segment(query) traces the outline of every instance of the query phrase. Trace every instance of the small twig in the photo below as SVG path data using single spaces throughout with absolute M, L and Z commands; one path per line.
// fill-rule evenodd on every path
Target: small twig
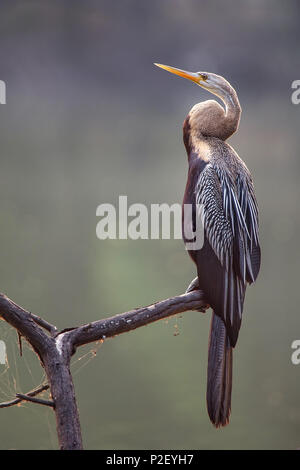
M 7 402 L 0 403 L 0 408 L 4 408 L 16 405 L 25 400 L 25 398 L 21 398 L 20 394 L 16 394 L 17 398 Z M 49 389 L 49 384 L 48 386 L 47 384 L 40 387 L 39 388 L 29 392 L 24 396 L 28 397 L 33 397 Z
M 17 331 L 18 337 L 19 349 L 20 353 L 20 357 L 24 356 L 23 355 L 22 342 L 22 336 L 19 331 L 18 333 Z
M 35 322 L 36 323 L 47 331 L 52 335 L 50 336 L 55 336 L 55 335 L 57 332 L 58 331 L 56 327 L 45 320 L 34 314 L 30 312 L 28 313 Z
M 22 399 L 22 400 L 31 402 L 47 406 L 54 407 L 54 402 L 52 401 L 40 399 L 28 396 L 29 395 L 17 393 L 16 396 L 17 397 Z

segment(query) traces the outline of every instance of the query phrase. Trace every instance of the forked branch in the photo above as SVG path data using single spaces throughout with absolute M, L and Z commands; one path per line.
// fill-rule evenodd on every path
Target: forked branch
M 207 304 L 201 291 L 196 290 L 158 302 L 151 305 L 126 312 L 115 316 L 76 327 L 68 328 L 58 332 L 57 328 L 38 316 L 31 313 L 16 304 L 3 294 L 0 294 L 0 317 L 16 329 L 20 335 L 26 339 L 39 357 L 47 375 L 50 390 L 53 401 L 34 399 L 35 395 L 46 389 L 31 392 L 25 395 L 19 394 L 16 399 L 2 404 L 2 408 L 16 404 L 23 400 L 30 401 L 53 407 L 56 417 L 58 437 L 61 449 L 82 449 L 82 441 L 78 411 L 70 368 L 70 359 L 78 347 L 96 341 L 121 334 L 151 323 L 186 311 L 206 309 Z

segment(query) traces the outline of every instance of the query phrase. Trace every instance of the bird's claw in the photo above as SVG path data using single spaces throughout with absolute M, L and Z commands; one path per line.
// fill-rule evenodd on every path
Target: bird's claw
M 192 292 L 193 291 L 198 290 L 200 289 L 199 284 L 199 280 L 197 276 L 189 285 L 187 289 L 186 288 L 186 293 Z M 197 309 L 197 311 L 201 312 L 202 313 L 206 313 L 206 310 L 211 307 L 209 306 L 211 305 L 207 304 Z
M 207 304 L 206 305 L 199 308 L 196 310 L 202 313 L 206 313 L 206 310 L 211 307 L 209 306 L 211 305 Z
M 192 291 L 200 289 L 199 288 L 199 281 L 197 276 L 189 285 L 185 292 L 186 293 L 192 292 Z

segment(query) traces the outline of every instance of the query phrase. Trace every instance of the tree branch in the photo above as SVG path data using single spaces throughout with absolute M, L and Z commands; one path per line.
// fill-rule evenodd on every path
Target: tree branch
M 25 394 L 17 393 L 16 396 L 17 398 L 21 398 L 22 400 L 31 402 L 47 406 L 54 407 L 54 403 L 53 401 L 45 400 L 37 398 L 31 397 L 30 396 Z
M 60 332 L 66 337 L 62 340 L 71 344 L 73 348 L 95 341 L 118 335 L 135 329 L 168 317 L 191 310 L 196 310 L 207 307 L 207 303 L 204 298 L 204 295 L 202 291 L 197 290 L 164 300 L 145 307 L 140 308 L 87 324 L 70 330 L 65 332 Z
M 28 341 L 37 353 L 41 359 L 44 353 L 48 350 L 50 343 L 50 339 L 44 331 L 33 319 L 31 314 L 16 304 L 6 296 L 4 294 L 0 294 L 0 316 L 12 326 L 16 328 L 19 333 L 28 340 Z
M 43 319 L 36 315 L 31 312 L 29 312 L 29 314 L 34 321 L 40 326 L 46 330 L 53 336 L 57 333 L 58 330 L 57 330 L 56 326 L 53 325 L 49 323 Z
M 21 397 L 26 397 L 26 398 L 30 397 L 34 397 L 40 393 L 49 389 L 49 385 L 44 385 L 40 387 L 39 388 L 29 392 L 25 395 L 21 394 L 16 394 L 17 398 L 13 400 L 6 402 L 4 402 L 0 403 L 0 408 L 4 408 L 13 406 L 18 404 L 24 400 L 26 399 Z
M 16 304 L 4 295 L 0 293 L 0 316 L 16 329 L 21 336 L 25 337 L 39 357 L 47 375 L 50 390 L 53 401 L 32 398 L 42 390 L 38 389 L 25 395 L 19 393 L 15 400 L 0 404 L 0 408 L 11 406 L 25 400 L 53 407 L 56 417 L 58 437 L 61 449 L 82 449 L 82 441 L 79 417 L 73 382 L 70 370 L 70 360 L 77 347 L 127 332 L 159 320 L 190 310 L 204 311 L 208 306 L 203 293 L 197 289 L 150 305 L 77 327 L 69 328 L 57 333 L 57 328 L 41 318 L 28 312 Z

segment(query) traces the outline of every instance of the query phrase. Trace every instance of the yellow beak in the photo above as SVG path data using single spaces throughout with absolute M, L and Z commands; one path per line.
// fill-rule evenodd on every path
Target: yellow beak
M 197 73 L 190 72 L 186 71 L 176 68 L 165 65 L 164 65 L 156 63 L 153 64 L 169 72 L 180 76 L 181 77 L 188 79 L 198 84 L 199 85 L 201 81 L 203 81 L 202 76 Z

